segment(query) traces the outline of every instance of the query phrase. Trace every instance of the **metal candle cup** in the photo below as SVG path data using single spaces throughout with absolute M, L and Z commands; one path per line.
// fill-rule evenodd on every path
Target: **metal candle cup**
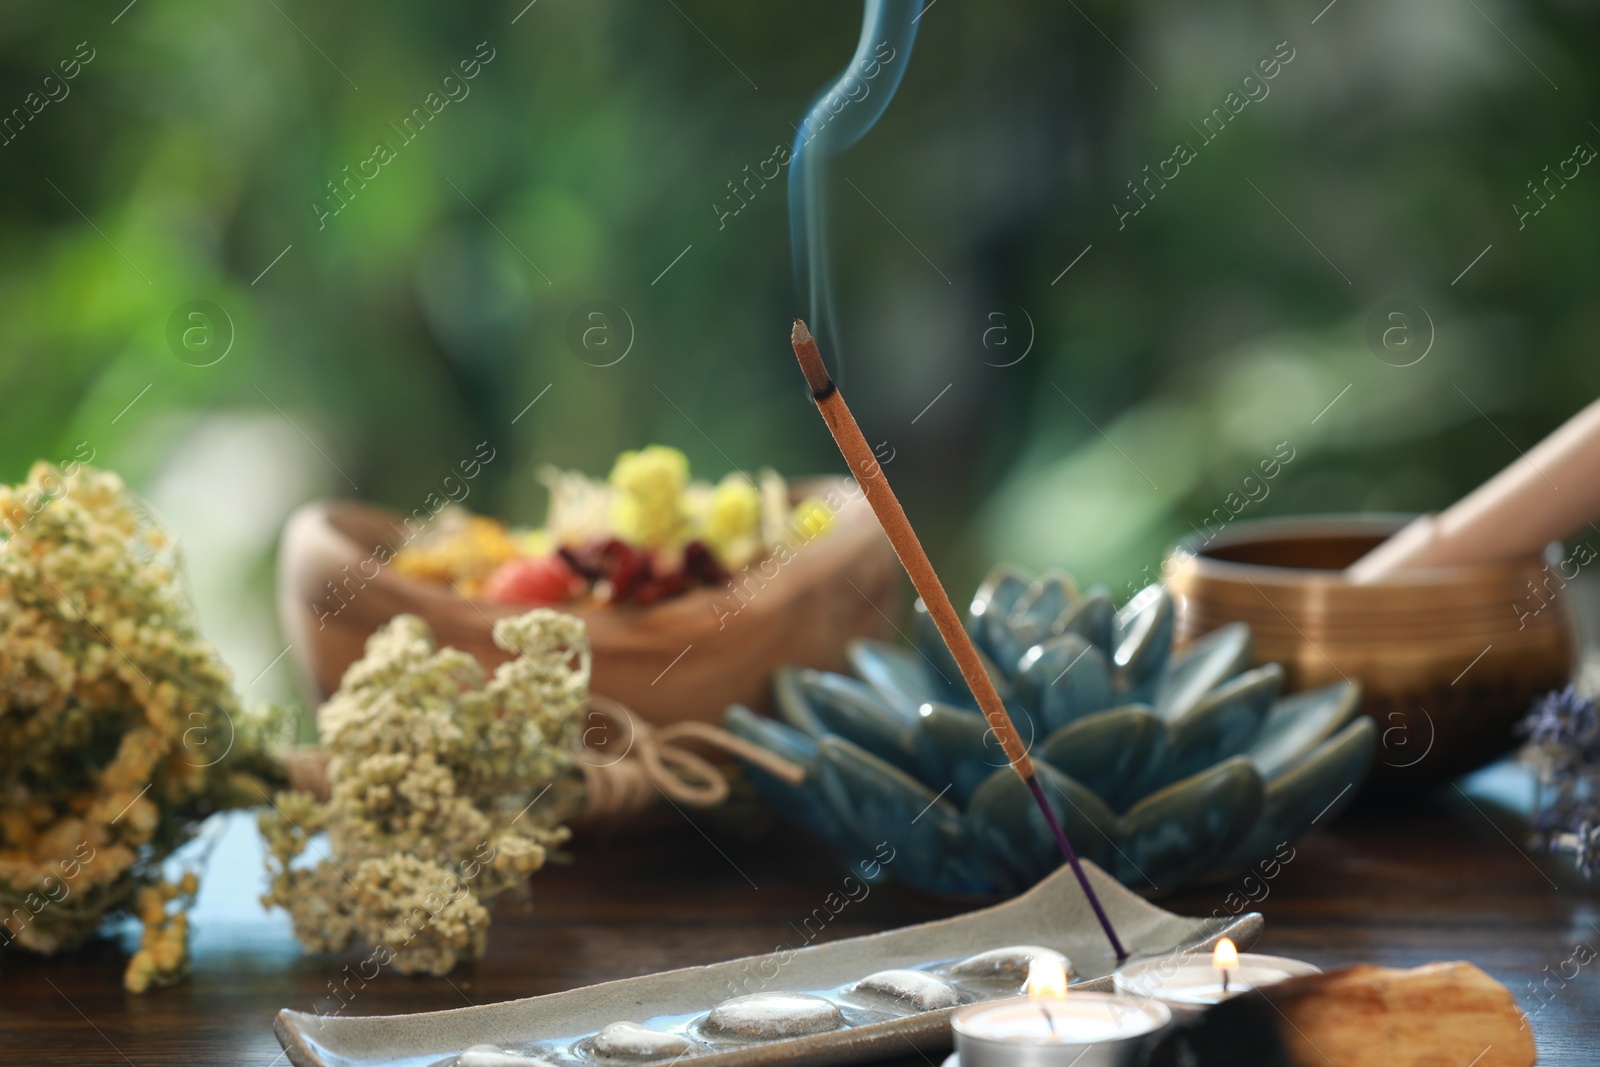
M 1171 1012 L 1157 1000 L 1138 1001 L 1103 993 L 1073 992 L 1061 997 L 1024 997 L 975 1004 L 956 1012 L 951 1021 L 961 1067 L 1126 1067 L 1136 1062 L 1152 1037 L 1171 1023 Z
M 1068 979 L 1063 958 L 1055 954 L 1033 956 L 1023 997 L 973 1005 L 956 1013 L 951 1020 L 960 1067 L 1121 1067 L 1137 1062 L 1151 1038 L 1171 1022 L 1171 1011 L 1156 1001 L 1140 1002 L 1103 993 L 1086 992 L 1068 993 Z
M 1207 1007 L 1250 990 L 1267 987 L 1290 978 L 1321 972 L 1313 965 L 1289 958 L 1246 953 L 1237 955 L 1237 966 L 1228 968 L 1225 990 L 1222 971 L 1204 956 L 1182 955 L 1146 960 L 1125 966 L 1114 975 L 1114 986 L 1119 994 L 1142 1003 L 1157 1002 L 1168 1008 L 1173 1016 L 1181 1020 L 1198 1014 Z

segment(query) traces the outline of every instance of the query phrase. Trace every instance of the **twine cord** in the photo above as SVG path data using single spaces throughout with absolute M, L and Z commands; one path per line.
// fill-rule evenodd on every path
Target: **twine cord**
M 794 786 L 805 781 L 805 769 L 767 750 L 708 723 L 687 721 L 660 727 L 651 725 L 618 701 L 593 694 L 589 699 L 590 716 L 601 716 L 617 729 L 616 737 L 608 737 L 606 749 L 583 747 L 574 759 L 584 778 L 586 798 L 581 821 L 610 821 L 633 816 L 653 806 L 658 791 L 669 800 L 692 807 L 712 807 L 725 801 L 730 793 L 727 778 L 713 762 L 683 745 L 687 742 L 744 760 Z M 621 755 L 613 755 L 613 746 L 621 746 Z
M 653 726 L 619 701 L 592 694 L 588 699 L 589 715 L 611 724 L 605 748 L 580 747 L 574 755 L 574 764 L 581 774 L 585 793 L 579 822 L 622 822 L 653 807 L 658 793 L 674 803 L 695 808 L 713 807 L 726 801 L 731 790 L 726 774 L 711 760 L 685 745 L 736 757 L 794 786 L 805 782 L 805 768 L 708 722 L 686 721 L 662 727 Z M 331 791 L 328 775 L 329 752 L 315 746 L 301 746 L 289 753 L 285 763 L 291 788 L 312 794 L 318 801 L 327 802 Z

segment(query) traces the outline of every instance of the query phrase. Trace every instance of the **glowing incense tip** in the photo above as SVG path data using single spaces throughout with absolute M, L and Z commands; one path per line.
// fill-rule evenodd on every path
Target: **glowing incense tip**
M 795 318 L 791 334 L 791 343 L 805 378 L 816 399 L 823 399 L 832 394 L 835 387 L 814 340 L 803 320 Z

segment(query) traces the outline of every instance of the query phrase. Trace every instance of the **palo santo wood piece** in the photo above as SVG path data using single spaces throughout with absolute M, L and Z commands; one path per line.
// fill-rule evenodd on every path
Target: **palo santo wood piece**
M 956 661 L 965 680 L 1012 767 L 1027 786 L 1087 898 L 1119 961 L 1128 957 L 1075 852 L 1047 802 L 1026 748 L 904 511 L 824 363 L 817 346 L 804 321 L 795 318 L 790 341 L 817 406 L 934 623 Z
M 1452 961 L 1403 970 L 1362 965 L 1294 979 L 1230 999 L 1164 1036 L 1149 1058 L 1145 1067 L 1393 1067 L 1530 1067 L 1537 1060 L 1532 1032 L 1509 991 L 1473 964 Z
M 1281 1032 L 1296 1067 L 1392 1067 L 1425 1067 L 1447 1064 L 1472 1064 L 1476 1067 L 1531 1067 L 1537 1060 L 1532 1032 L 1509 990 L 1471 963 L 1446 961 L 1404 971 L 1363 965 L 1293 980 L 1271 989 L 1266 995 L 1291 1025 Z

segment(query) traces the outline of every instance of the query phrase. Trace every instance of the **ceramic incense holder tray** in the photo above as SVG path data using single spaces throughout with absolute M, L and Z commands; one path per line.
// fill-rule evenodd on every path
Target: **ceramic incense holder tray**
M 1003 904 L 952 918 L 847 940 L 620 980 L 531 998 L 431 1013 L 376 1017 L 336 1017 L 281 1010 L 273 1028 L 295 1067 L 451 1067 L 509 1067 L 541 1061 L 554 1067 L 625 1067 L 692 1059 L 697 1067 L 759 1067 L 780 1062 L 797 1067 L 851 1063 L 949 1047 L 949 1015 L 962 1004 L 1019 993 L 1030 955 L 1047 948 L 1067 956 L 1075 986 L 1110 991 L 1117 964 L 1083 894 L 1065 866 L 1026 893 Z M 1084 865 L 1120 936 L 1136 959 L 1210 948 L 1223 935 L 1248 948 L 1259 936 L 1263 917 L 1253 912 L 1223 920 L 1179 917 L 1144 901 L 1091 864 Z

